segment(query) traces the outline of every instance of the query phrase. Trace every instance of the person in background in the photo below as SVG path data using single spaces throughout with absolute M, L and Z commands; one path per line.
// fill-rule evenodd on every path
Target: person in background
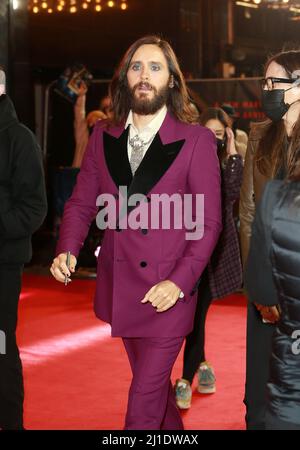
M 41 153 L 35 137 L 31 131 L 19 122 L 11 99 L 5 94 L 4 71 L 0 68 L 0 214 L 0 337 L 1 341 L 0 362 L 0 430 L 20 430 L 24 428 L 23 417 L 24 386 L 23 382 L 22 365 L 16 340 L 16 333 L 19 297 L 21 289 L 21 279 L 24 264 L 30 261 L 32 253 L 31 242 L 31 236 L 41 225 L 46 215 L 47 209 L 46 193 Z
M 111 99 L 109 95 L 107 95 L 103 97 L 102 98 L 100 101 L 99 110 L 105 114 L 107 118 L 111 119 L 111 120 L 113 119 L 112 104 Z
M 206 360 L 205 351 L 205 325 L 207 313 L 212 299 L 221 298 L 240 289 L 242 284 L 242 270 L 238 235 L 233 216 L 233 206 L 239 196 L 242 179 L 243 165 L 242 157 L 237 152 L 233 133 L 229 125 L 228 115 L 221 108 L 209 108 L 200 115 L 200 123 L 213 131 L 217 139 L 218 154 L 222 177 L 222 190 L 223 228 L 218 242 L 208 265 L 203 273 L 199 282 L 197 305 L 192 332 L 187 336 L 185 345 L 182 378 L 178 379 L 175 386 L 176 400 L 178 407 L 182 409 L 190 409 L 192 397 L 192 382 L 197 372 L 197 391 L 203 394 L 210 394 L 216 391 L 214 367 Z
M 86 85 L 83 81 L 80 86 L 77 100 L 74 106 L 74 125 L 75 147 L 74 156 L 72 164 L 72 168 L 77 172 L 69 191 L 65 199 L 65 203 L 71 195 L 80 169 L 89 138 L 96 123 L 100 120 L 112 119 L 111 108 L 111 101 L 108 95 L 103 97 L 100 102 L 100 109 L 93 110 L 86 114 L 86 97 L 88 89 Z M 96 257 L 100 251 L 103 234 L 103 230 L 99 230 L 96 225 L 95 221 L 93 221 L 83 248 L 81 252 L 79 263 L 82 267 L 78 267 L 78 271 L 81 276 L 85 276 L 90 275 L 95 272 Z M 62 215 L 56 219 L 60 227 L 61 218 Z
M 245 157 L 247 148 L 248 140 L 248 136 L 246 132 L 238 128 L 237 127 L 237 122 L 238 116 L 235 109 L 232 105 L 228 104 L 223 104 L 222 103 L 221 108 L 225 111 L 229 118 L 229 127 L 233 130 L 235 139 L 236 148 L 239 154 L 242 156 L 243 160 L 245 160 Z
M 294 165 L 299 148 L 300 106 L 300 71 L 300 50 L 294 50 L 279 53 L 268 60 L 265 67 L 265 77 L 262 81 L 262 107 L 268 119 L 262 123 L 252 124 L 246 156 L 240 201 L 240 227 L 242 258 L 244 266 L 248 257 L 251 228 L 257 203 L 260 199 L 266 182 L 271 179 L 285 179 Z M 248 295 L 247 336 L 246 379 L 244 402 L 246 406 L 246 421 L 247 429 L 265 429 L 266 395 L 266 387 L 269 376 L 269 364 L 272 339 L 276 323 L 280 316 L 277 297 L 273 295 L 272 285 L 265 281 L 265 295 L 258 301 Z M 256 256 L 257 263 L 262 256 L 259 250 Z M 255 287 L 257 281 L 254 277 L 251 281 Z M 248 276 L 248 286 L 250 281 Z
M 91 131 L 98 120 L 104 120 L 110 117 L 111 113 L 111 105 L 110 96 L 104 96 L 100 103 L 100 109 L 92 111 L 86 114 L 86 100 L 87 88 L 84 82 L 82 82 L 79 91 L 78 97 L 74 106 L 74 122 L 75 148 L 72 164 L 72 168 L 80 168 L 87 145 Z
M 81 82 L 77 99 L 74 106 L 74 126 L 75 148 L 71 166 L 60 168 L 56 174 L 53 192 L 54 192 L 54 208 L 55 212 L 54 225 L 55 238 L 58 239 L 61 220 L 65 204 L 70 197 L 74 188 L 86 149 L 90 135 L 95 125 L 98 120 L 105 120 L 111 117 L 111 104 L 109 96 L 104 96 L 100 103 L 103 110 L 95 110 L 86 114 L 86 96 L 88 89 L 85 83 Z M 81 254 L 81 258 L 80 263 L 86 266 L 93 268 L 96 261 L 94 257 L 95 250 L 100 248 L 103 233 L 97 229 L 95 223 L 93 223 L 83 250 Z M 83 273 L 81 268 L 81 274 Z

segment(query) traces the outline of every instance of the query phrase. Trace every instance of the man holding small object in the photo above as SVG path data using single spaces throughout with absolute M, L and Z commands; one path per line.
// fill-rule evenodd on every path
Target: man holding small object
M 193 212 L 196 205 L 195 194 L 204 194 L 204 233 L 201 239 L 187 240 L 185 226 L 179 229 L 172 222 L 169 229 L 146 227 L 124 229 L 121 225 L 122 213 L 118 218 L 117 227 L 106 228 L 99 258 L 95 302 L 96 316 L 112 325 L 112 336 L 122 336 L 133 374 L 124 429 L 159 430 L 184 429 L 176 403 L 170 377 L 172 368 L 186 335 L 192 330 L 196 301 L 196 284 L 212 253 L 221 229 L 220 173 L 215 139 L 212 133 L 197 123 L 197 115 L 191 106 L 185 82 L 173 50 L 167 42 L 155 36 L 147 36 L 136 41 L 126 53 L 113 78 L 110 89 L 114 123 L 97 123 L 88 145 L 73 194 L 65 207 L 57 253 L 50 270 L 57 280 L 62 282 L 75 271 L 77 257 L 90 225 L 97 213 L 96 199 L 102 194 L 111 194 L 120 202 L 120 187 L 127 187 L 129 198 L 138 193 L 145 196 L 144 208 L 149 212 L 154 194 L 170 196 L 189 194 L 193 196 Z M 128 206 L 127 221 L 136 214 L 135 207 Z M 70 269 L 67 268 L 66 259 L 70 250 Z M 160 211 L 157 218 L 163 219 Z
M 70 259 L 71 255 L 70 251 L 67 252 L 66 261 L 66 266 L 69 271 L 70 268 Z M 65 277 L 64 284 L 66 285 L 72 280 L 69 277 L 70 275 L 64 271 L 65 275 Z

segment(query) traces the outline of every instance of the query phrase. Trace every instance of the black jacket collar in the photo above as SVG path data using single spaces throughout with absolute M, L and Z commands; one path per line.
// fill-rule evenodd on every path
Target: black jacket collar
M 185 139 L 163 145 L 159 132 L 154 138 L 133 178 L 128 158 L 127 142 L 129 126 L 119 137 L 115 137 L 106 132 L 103 133 L 103 141 L 105 158 L 109 172 L 117 188 L 120 186 L 127 186 L 128 190 L 128 196 L 132 195 L 136 193 L 147 195 L 163 176 L 175 160 L 181 149 L 185 141 Z
M 15 110 L 14 106 L 11 100 L 8 96 L 4 94 L 4 95 L 0 96 L 0 131 L 1 131 L 7 128 L 16 123 L 18 123 L 18 119 Z

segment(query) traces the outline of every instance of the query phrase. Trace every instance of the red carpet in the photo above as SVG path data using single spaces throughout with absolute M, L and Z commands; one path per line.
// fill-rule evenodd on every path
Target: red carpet
M 90 280 L 75 280 L 66 288 L 52 279 L 40 276 L 25 275 L 20 305 L 18 339 L 23 362 L 26 394 L 25 403 L 25 428 L 33 429 L 122 429 L 127 399 L 127 393 L 131 376 L 128 362 L 120 339 L 110 338 L 110 327 L 94 317 L 92 302 L 95 282 Z M 224 300 L 214 302 L 209 311 L 207 323 L 206 344 L 206 356 L 215 368 L 217 380 L 217 393 L 210 395 L 193 394 L 192 408 L 183 414 L 185 429 L 244 429 L 244 415 L 243 396 L 245 372 L 245 349 L 246 315 L 245 300 L 242 295 L 234 295 Z M 175 365 L 172 377 L 173 381 L 181 375 L 182 352 Z

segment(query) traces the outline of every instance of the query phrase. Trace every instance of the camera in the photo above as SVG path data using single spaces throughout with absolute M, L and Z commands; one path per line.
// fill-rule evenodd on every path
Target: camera
M 83 81 L 87 87 L 91 84 L 93 77 L 92 75 L 83 64 L 76 64 L 70 67 L 67 67 L 58 79 L 54 89 L 57 93 L 73 104 L 75 104 L 78 97 L 80 86 Z

